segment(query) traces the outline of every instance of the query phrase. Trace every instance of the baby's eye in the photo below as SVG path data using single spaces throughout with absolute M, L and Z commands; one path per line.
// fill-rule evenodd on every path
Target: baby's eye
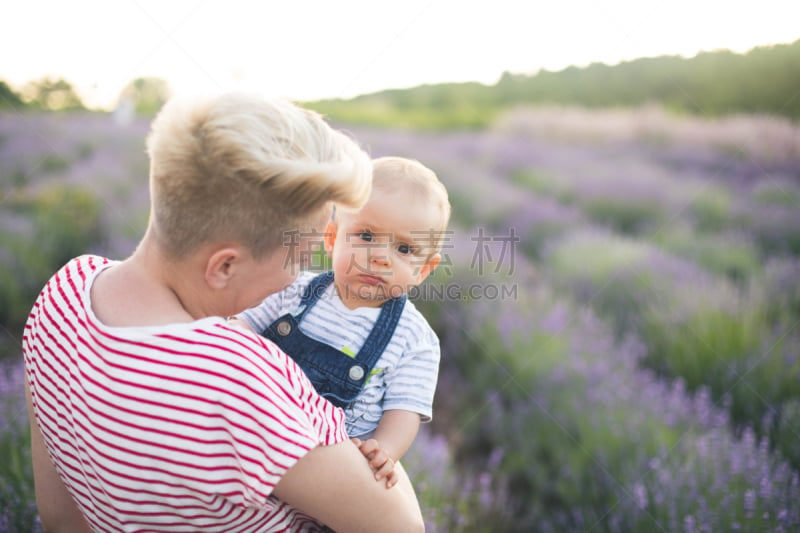
M 375 239 L 372 233 L 368 231 L 361 231 L 363 232 L 359 233 L 359 238 L 364 241 L 367 242 L 371 242 Z
M 405 255 L 412 254 L 413 250 L 411 246 L 406 244 L 401 244 L 399 245 L 398 245 L 397 249 L 400 254 Z

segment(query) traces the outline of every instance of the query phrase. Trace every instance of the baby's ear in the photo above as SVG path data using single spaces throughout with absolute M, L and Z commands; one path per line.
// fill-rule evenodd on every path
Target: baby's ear
M 323 239 L 324 248 L 330 257 L 334 246 L 338 224 L 334 221 L 329 221 L 326 226 Z
M 435 269 L 439 264 L 441 260 L 441 253 L 435 253 L 423 264 L 417 277 L 417 284 L 422 283 Z

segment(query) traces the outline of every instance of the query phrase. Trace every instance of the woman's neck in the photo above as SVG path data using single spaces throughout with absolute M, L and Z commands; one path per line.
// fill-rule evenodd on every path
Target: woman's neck
M 92 305 L 96 316 L 104 323 L 110 326 L 144 326 L 188 322 L 196 319 L 180 295 L 181 291 L 187 291 L 188 281 L 178 273 L 185 273 L 184 269 L 178 269 L 176 264 L 165 257 L 152 242 L 145 238 L 131 257 L 101 273 L 95 281 L 92 291 Z

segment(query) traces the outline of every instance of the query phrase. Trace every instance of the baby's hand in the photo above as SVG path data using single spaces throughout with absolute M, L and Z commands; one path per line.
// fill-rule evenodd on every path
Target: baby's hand
M 352 441 L 356 445 L 367 460 L 370 466 L 375 472 L 375 479 L 379 481 L 386 477 L 386 488 L 392 488 L 398 481 L 394 471 L 395 462 L 388 455 L 385 451 L 381 449 L 377 440 L 373 439 L 369 439 L 363 442 L 359 439 L 353 437 Z

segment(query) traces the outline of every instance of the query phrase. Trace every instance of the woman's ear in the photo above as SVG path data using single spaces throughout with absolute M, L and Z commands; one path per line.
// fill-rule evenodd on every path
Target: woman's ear
M 215 289 L 222 289 L 226 287 L 239 268 L 242 256 L 240 249 L 233 247 L 225 247 L 214 252 L 210 255 L 206 263 L 205 279 L 209 286 Z
M 326 226 L 323 238 L 324 248 L 328 255 L 332 257 L 332 252 L 334 247 L 338 225 L 335 221 L 329 221 Z

